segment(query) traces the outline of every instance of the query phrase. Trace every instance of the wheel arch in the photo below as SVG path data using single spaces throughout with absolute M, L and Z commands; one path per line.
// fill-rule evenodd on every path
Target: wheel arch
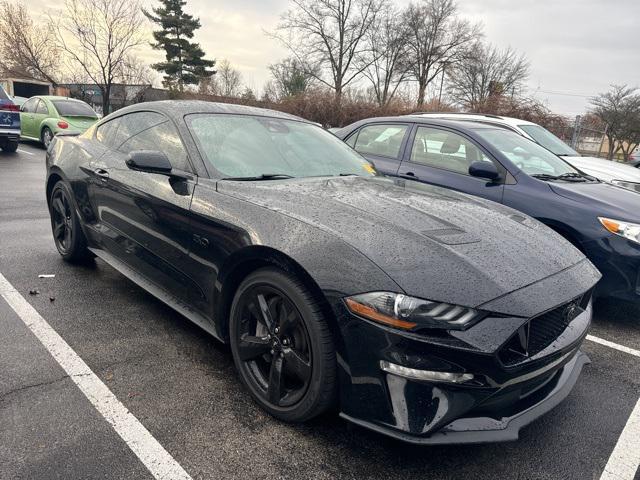
M 274 248 L 260 245 L 252 245 L 244 248 L 234 253 L 225 261 L 220 270 L 214 288 L 213 302 L 214 306 L 213 315 L 217 330 L 224 341 L 228 343 L 229 335 L 229 316 L 234 296 L 240 283 L 251 273 L 261 268 L 268 267 L 273 267 L 294 275 L 305 285 L 321 304 L 326 318 L 332 331 L 336 327 L 330 305 L 320 287 L 308 272 L 296 261 L 286 254 Z
M 581 235 L 575 230 L 568 225 L 559 223 L 552 220 L 546 220 L 542 219 L 540 221 L 560 235 L 568 241 L 582 253 L 586 255 L 585 251 L 580 240 Z
M 46 186 L 46 196 L 47 206 L 50 207 L 50 200 L 51 194 L 56 183 L 60 181 L 64 181 L 64 179 L 60 172 L 54 169 L 49 175 L 47 179 Z

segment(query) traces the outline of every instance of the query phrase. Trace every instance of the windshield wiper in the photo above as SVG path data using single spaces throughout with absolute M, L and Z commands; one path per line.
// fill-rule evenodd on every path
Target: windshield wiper
M 293 176 L 288 174 L 278 173 L 269 173 L 267 174 L 262 174 L 257 176 L 237 177 L 228 177 L 222 178 L 222 180 L 243 181 L 249 181 L 270 180 L 277 179 L 296 178 Z
M 581 181 L 583 182 L 588 180 L 588 178 L 584 175 L 580 173 L 576 172 L 570 172 L 562 174 L 557 177 L 562 180 Z
M 584 182 L 588 180 L 588 178 L 581 174 L 576 172 L 568 172 L 558 176 L 547 174 L 532 174 L 531 176 L 538 179 L 545 180 L 562 180 L 572 182 Z
M 545 180 L 556 180 L 559 178 L 558 177 L 553 175 L 547 174 L 532 174 L 531 176 L 538 179 Z

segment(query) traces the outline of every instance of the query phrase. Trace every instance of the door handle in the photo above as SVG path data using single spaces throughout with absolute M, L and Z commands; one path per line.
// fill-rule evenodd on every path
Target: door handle
M 415 179 L 419 178 L 414 174 L 416 173 L 409 171 L 407 172 L 401 173 L 401 176 L 410 178 L 411 179 Z
M 109 174 L 107 170 L 100 168 L 98 168 L 94 170 L 94 173 L 104 181 L 107 181 L 109 177 Z

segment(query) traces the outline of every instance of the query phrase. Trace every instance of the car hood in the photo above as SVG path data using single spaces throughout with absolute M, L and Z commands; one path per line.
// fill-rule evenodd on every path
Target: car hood
M 605 216 L 612 217 L 617 219 L 637 222 L 640 221 L 640 197 L 637 192 L 621 188 L 605 183 L 600 183 L 596 182 L 592 183 L 548 182 L 548 184 L 553 191 L 559 195 L 582 204 L 591 206 L 595 216 Z
M 343 177 L 327 179 L 307 179 L 261 182 L 218 182 L 218 192 L 248 201 L 335 235 L 358 250 L 381 268 L 408 294 L 428 299 L 475 307 L 568 269 L 584 260 L 581 253 L 554 232 L 524 214 L 495 203 L 449 190 L 411 181 L 386 178 Z
M 576 168 L 603 181 L 609 182 L 613 180 L 620 180 L 640 184 L 640 170 L 629 165 L 594 157 L 561 157 L 566 161 Z

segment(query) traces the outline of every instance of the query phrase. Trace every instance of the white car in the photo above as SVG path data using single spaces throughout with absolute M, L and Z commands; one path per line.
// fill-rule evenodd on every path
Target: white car
M 494 125 L 509 129 L 541 145 L 560 157 L 579 170 L 602 181 L 640 193 L 640 169 L 629 165 L 594 157 L 583 157 L 552 133 L 541 126 L 532 122 L 509 117 L 485 114 L 445 113 L 419 113 L 411 115 L 426 118 L 432 118 L 469 121 Z

